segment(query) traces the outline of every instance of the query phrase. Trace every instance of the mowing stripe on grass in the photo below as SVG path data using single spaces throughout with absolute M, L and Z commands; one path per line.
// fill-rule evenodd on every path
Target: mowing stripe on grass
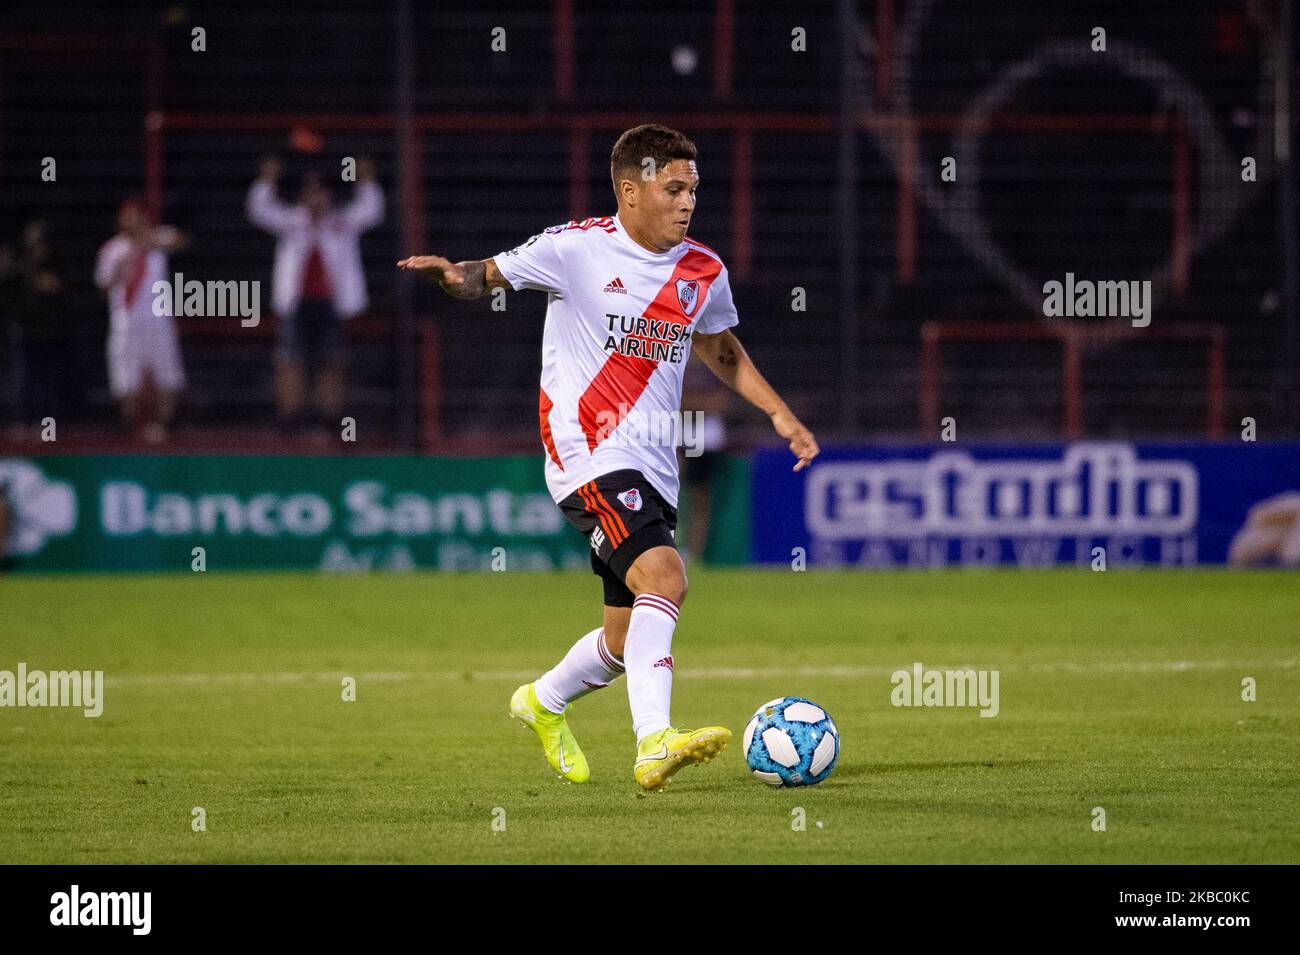
M 136 674 L 105 677 L 108 686 L 159 685 L 179 685 L 284 684 L 310 682 L 336 682 L 344 676 L 352 676 L 372 682 L 497 681 L 505 682 L 532 679 L 539 675 L 537 670 L 447 671 L 332 672 L 296 672 Z M 1300 662 L 1299 658 L 1270 661 L 1205 661 L 1101 662 L 1089 663 L 1063 662 L 1023 665 L 1006 665 L 996 668 L 1003 672 L 1098 674 L 1168 672 L 1238 669 L 1294 669 Z M 892 675 L 900 666 L 842 667 L 747 668 L 688 668 L 675 675 L 679 679 L 734 679 L 806 677 L 854 678 Z M 956 670 L 977 669 L 974 664 L 926 664 L 929 669 Z

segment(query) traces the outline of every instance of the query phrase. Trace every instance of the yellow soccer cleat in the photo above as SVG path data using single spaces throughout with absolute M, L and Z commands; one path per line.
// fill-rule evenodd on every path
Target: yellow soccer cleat
M 552 713 L 539 703 L 533 683 L 519 686 L 511 698 L 509 711 L 511 718 L 519 720 L 533 729 L 539 738 L 551 767 L 564 778 L 575 783 L 585 783 L 590 777 L 589 766 L 571 731 L 563 714 Z
M 726 727 L 712 726 L 694 730 L 669 727 L 642 740 L 639 746 L 633 774 L 637 783 L 645 790 L 663 790 L 677 771 L 685 766 L 705 763 L 719 755 L 731 739 L 732 733 Z

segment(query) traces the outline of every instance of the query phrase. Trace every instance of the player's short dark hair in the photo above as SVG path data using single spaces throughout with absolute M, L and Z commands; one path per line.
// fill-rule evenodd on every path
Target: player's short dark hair
M 611 156 L 611 177 L 616 193 L 620 179 L 640 177 L 645 158 L 653 159 L 656 171 L 676 159 L 694 160 L 698 157 L 695 144 L 682 133 L 658 124 L 644 124 L 624 131 L 614 145 Z

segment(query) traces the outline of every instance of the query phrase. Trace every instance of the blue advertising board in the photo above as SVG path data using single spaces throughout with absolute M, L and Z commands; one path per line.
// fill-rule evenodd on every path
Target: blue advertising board
M 1170 443 L 1083 442 L 1064 445 L 997 445 L 849 446 L 825 448 L 811 467 L 795 473 L 787 449 L 760 450 L 752 462 L 752 558 L 759 563 L 789 563 L 802 557 L 809 566 L 910 567 L 1090 564 L 1101 547 L 1108 565 L 1190 566 L 1227 563 L 1231 549 L 1235 563 L 1288 564 L 1300 560 L 1300 443 Z

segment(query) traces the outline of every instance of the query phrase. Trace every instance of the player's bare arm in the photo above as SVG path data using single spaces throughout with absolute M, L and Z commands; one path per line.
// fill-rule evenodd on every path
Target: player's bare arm
M 419 272 L 433 278 L 448 295 L 460 299 L 474 299 L 482 297 L 497 288 L 510 288 L 509 282 L 503 277 L 492 258 L 454 263 L 439 255 L 411 256 L 397 263 L 398 267 Z
M 695 333 L 691 336 L 693 350 L 718 378 L 735 392 L 768 415 L 778 435 L 789 442 L 790 450 L 798 459 L 792 470 L 798 471 L 809 465 L 819 452 L 819 447 L 813 435 L 794 414 L 757 369 L 741 343 L 730 329 L 714 334 Z

